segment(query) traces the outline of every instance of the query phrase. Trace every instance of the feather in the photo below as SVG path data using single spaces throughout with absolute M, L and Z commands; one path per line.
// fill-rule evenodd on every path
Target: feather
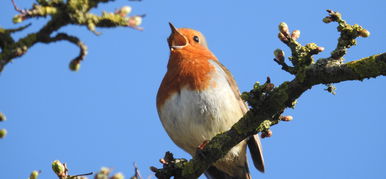
M 255 135 L 250 137 L 247 141 L 248 147 L 252 157 L 255 168 L 261 172 L 265 172 L 264 164 L 264 160 L 263 156 L 262 147 L 259 136 Z M 211 62 L 213 62 L 219 66 L 220 66 L 222 70 L 226 73 L 228 82 L 233 91 L 235 96 L 239 102 L 241 110 L 242 110 L 244 114 L 248 111 L 248 108 L 245 102 L 241 99 L 240 92 L 236 83 L 236 82 L 233 77 L 229 70 L 217 60 L 211 60 Z

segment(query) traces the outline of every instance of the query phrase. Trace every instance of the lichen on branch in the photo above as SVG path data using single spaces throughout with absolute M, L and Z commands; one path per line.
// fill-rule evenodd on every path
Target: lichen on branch
M 300 31 L 296 30 L 291 33 L 286 23 L 280 23 L 278 38 L 291 49 L 291 54 L 289 60 L 292 65 L 288 65 L 285 60 L 284 50 L 276 49 L 274 53 L 274 61 L 280 65 L 284 71 L 294 75 L 294 79 L 283 83 L 276 88 L 270 82 L 270 78 L 263 84 L 255 83 L 252 90 L 243 93 L 242 98 L 249 103 L 250 109 L 231 129 L 215 136 L 206 145 L 203 149 L 198 149 L 195 156 L 190 160 L 179 159 L 173 160 L 168 159 L 167 164 L 163 163 L 163 168 L 158 169 L 154 167 L 150 168 L 156 173 L 157 178 L 169 178 L 173 176 L 176 178 L 198 178 L 213 163 L 222 157 L 234 146 L 246 138 L 257 133 L 261 132 L 266 135 L 272 135 L 272 133 L 267 133 L 272 125 L 278 124 L 281 121 L 289 121 L 293 118 L 280 116 L 286 108 L 294 108 L 297 99 L 306 91 L 316 85 L 322 84 L 329 85 L 331 93 L 334 90 L 331 84 L 352 80 L 362 80 L 366 78 L 372 78 L 386 75 L 386 53 L 374 55 L 357 60 L 345 63 L 343 61 L 343 56 L 347 53 L 347 49 L 356 44 L 356 37 L 368 37 L 370 33 L 365 29 L 358 25 L 350 25 L 343 20 L 341 14 L 331 10 L 327 10 L 329 15 L 322 20 L 326 23 L 335 22 L 339 23 L 337 29 L 340 34 L 338 40 L 336 49 L 331 52 L 331 56 L 316 60 L 312 57 L 325 49 L 313 43 L 303 45 L 296 41 L 300 36 Z
M 132 10 L 130 6 L 125 6 L 120 8 L 114 12 L 104 12 L 100 15 L 93 14 L 89 12 L 92 9 L 97 7 L 100 3 L 112 2 L 114 0 L 69 0 L 65 1 L 61 0 L 37 0 L 30 9 L 19 9 L 14 0 L 12 0 L 14 7 L 18 14 L 13 17 L 13 22 L 17 24 L 33 18 L 49 17 L 50 19 L 39 31 L 30 33 L 16 41 L 10 34 L 27 29 L 30 24 L 14 29 L 10 29 L 0 28 L 0 47 L 1 51 L 0 56 L 0 73 L 5 66 L 14 59 L 23 56 L 31 47 L 37 43 L 50 43 L 64 40 L 74 44 L 79 47 L 80 53 L 76 58 L 71 61 L 69 65 L 71 70 L 75 71 L 79 69 L 80 63 L 84 58 L 87 53 L 87 48 L 85 44 L 81 42 L 78 37 L 62 32 L 54 36 L 51 35 L 63 27 L 69 25 L 78 25 L 87 27 L 92 32 L 98 35 L 101 34 L 96 31 L 96 27 L 129 27 L 138 30 L 142 30 L 141 24 L 144 15 L 129 15 Z

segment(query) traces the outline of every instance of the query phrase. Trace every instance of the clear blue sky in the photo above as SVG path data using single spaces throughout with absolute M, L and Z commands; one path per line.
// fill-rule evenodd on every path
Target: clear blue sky
M 8 121 L 0 123 L 0 128 L 6 128 L 9 132 L 8 136 L 0 141 L 0 178 L 14 179 L 27 178 L 31 170 L 42 170 L 41 179 L 55 178 L 51 168 L 51 162 L 58 159 L 69 164 L 70 174 L 76 174 L 99 170 L 103 166 L 122 172 L 128 177 L 133 174 L 132 162 L 137 162 L 143 176 L 151 175 L 149 166 L 161 166 L 158 161 L 166 151 L 171 151 L 178 157 L 191 158 L 175 146 L 166 134 L 159 121 L 155 105 L 155 96 L 166 69 L 168 54 L 166 39 L 170 32 L 168 21 L 173 22 L 178 27 L 190 27 L 201 31 L 206 37 L 210 48 L 225 66 L 232 72 L 242 91 L 249 90 L 255 81 L 264 81 L 268 75 L 276 85 L 292 78 L 273 61 L 273 49 L 282 47 L 288 55 L 288 50 L 277 38 L 277 25 L 283 21 L 287 22 L 291 30 L 299 29 L 301 33 L 300 43 L 314 42 L 327 49 L 319 56 L 326 57 L 335 46 L 338 35 L 335 24 L 324 24 L 321 20 L 326 14 L 325 9 L 339 10 L 350 24 L 361 24 L 372 33 L 368 39 L 359 38 L 357 46 L 350 49 L 346 59 L 351 60 L 386 51 L 385 41 L 386 17 L 386 2 L 382 0 L 366 1 L 244 1 L 180 1 L 176 0 L 132 2 L 122 0 L 99 6 L 95 12 L 99 13 L 103 10 L 111 11 L 124 5 L 132 5 L 134 14 L 147 14 L 143 24 L 145 31 L 141 32 L 127 28 L 107 29 L 97 29 L 103 35 L 97 36 L 87 31 L 85 27 L 69 26 L 59 30 L 79 37 L 89 46 L 89 53 L 78 72 L 68 71 L 68 62 L 78 54 L 78 49 L 65 41 L 48 45 L 39 44 L 30 49 L 27 54 L 8 65 L 0 76 L 0 111 L 7 115 Z M 385 116 L 386 94 L 386 77 L 362 81 L 337 84 L 337 95 L 332 95 L 324 91 L 325 86 L 316 86 L 301 97 L 295 110 L 286 110 L 286 114 L 294 116 L 294 121 L 272 127 L 273 137 L 262 140 L 266 164 L 266 174 L 259 173 L 251 167 L 253 178 L 275 179 L 280 178 L 294 179 L 303 178 L 321 179 L 328 178 L 343 179 L 386 178 L 386 120 Z M 0 27 L 19 27 L 12 24 L 11 19 L 16 14 L 9 0 L 1 0 L 0 5 Z M 19 37 L 39 28 L 47 19 L 42 18 L 32 21 L 33 27 L 15 36 Z M 29 8 L 33 1 L 16 0 L 20 7 Z

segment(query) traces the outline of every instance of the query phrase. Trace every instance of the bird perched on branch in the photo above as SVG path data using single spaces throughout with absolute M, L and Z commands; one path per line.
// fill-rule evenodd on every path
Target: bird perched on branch
M 160 86 L 157 96 L 157 107 L 159 116 L 163 126 L 174 143 L 193 156 L 200 145 L 200 147 L 219 133 L 227 131 L 235 123 L 247 112 L 248 108 L 240 96 L 240 93 L 236 83 L 228 69 L 225 68 L 208 48 L 205 38 L 200 32 L 186 28 L 175 28 L 170 22 L 171 34 L 168 39 L 168 43 L 170 50 L 170 55 L 166 73 Z M 221 159 L 214 163 L 204 174 L 209 178 L 222 178 L 245 179 L 250 177 L 246 155 L 246 146 L 248 145 L 255 166 L 259 171 L 264 172 L 264 162 L 260 140 L 258 136 L 254 135 L 235 146 Z

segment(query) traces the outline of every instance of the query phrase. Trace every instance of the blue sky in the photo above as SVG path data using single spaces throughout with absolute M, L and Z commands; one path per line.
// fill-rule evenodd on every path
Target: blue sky
M 99 6 L 95 13 L 99 13 L 103 10 L 112 11 L 124 5 L 132 5 L 134 14 L 147 14 L 143 24 L 145 31 L 141 32 L 127 28 L 97 29 L 103 35 L 95 36 L 84 27 L 68 26 L 59 30 L 79 37 L 89 46 L 89 52 L 78 73 L 67 70 L 69 61 L 78 54 L 78 49 L 65 41 L 48 45 L 39 44 L 30 49 L 27 54 L 8 65 L 0 76 L 0 111 L 7 115 L 8 121 L 0 123 L 0 128 L 6 128 L 10 134 L 0 141 L 0 178 L 27 178 L 31 170 L 42 170 L 41 179 L 55 178 L 51 168 L 51 162 L 57 159 L 68 164 L 71 175 L 99 170 L 103 166 L 110 167 L 130 177 L 133 173 L 132 163 L 136 161 L 143 176 L 151 175 L 149 166 L 161 166 L 158 161 L 166 151 L 171 151 L 178 157 L 191 158 L 173 144 L 159 122 L 155 105 L 155 96 L 166 69 L 168 54 L 166 39 L 170 32 L 168 21 L 172 22 L 176 27 L 187 27 L 199 30 L 206 36 L 209 47 L 224 65 L 231 70 L 242 92 L 249 90 L 255 81 L 264 81 L 268 75 L 276 85 L 292 78 L 273 61 L 273 50 L 280 47 L 289 55 L 288 49 L 277 39 L 277 25 L 283 21 L 287 22 L 291 30 L 299 29 L 301 33 L 300 43 L 314 42 L 326 49 L 319 57 L 326 57 L 335 46 L 338 35 L 335 24 L 324 24 L 321 20 L 326 14 L 325 9 L 338 10 L 350 24 L 360 24 L 372 33 L 368 39 L 359 38 L 357 46 L 350 49 L 346 57 L 347 61 L 379 53 L 385 52 L 386 2 L 381 0 L 367 1 L 239 1 L 179 1 L 175 0 L 132 2 L 122 0 Z M 289 109 L 284 113 L 294 116 L 294 121 L 272 127 L 273 137 L 262 140 L 266 164 L 266 174 L 261 174 L 251 167 L 252 177 L 270 179 L 283 178 L 311 178 L 315 179 L 334 178 L 385 178 L 386 122 L 384 113 L 386 101 L 386 77 L 379 77 L 375 79 L 337 84 L 337 96 L 327 93 L 324 86 L 317 86 L 306 92 L 299 100 L 295 110 Z M 19 26 L 12 24 L 11 19 L 16 14 L 9 0 L 2 0 L 0 4 L 0 26 L 9 28 Z M 48 19 L 32 20 L 33 26 L 14 37 L 20 37 L 40 28 Z M 16 0 L 21 8 L 30 8 L 33 1 Z

